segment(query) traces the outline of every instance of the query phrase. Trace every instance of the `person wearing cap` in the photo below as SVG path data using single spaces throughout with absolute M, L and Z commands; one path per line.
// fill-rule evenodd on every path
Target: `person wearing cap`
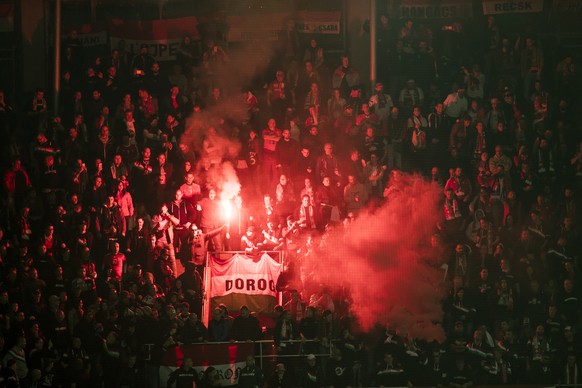
M 241 241 L 240 245 L 242 250 L 244 250 L 246 254 L 252 254 L 258 252 L 262 246 L 260 238 L 256 231 L 256 227 L 252 225 L 248 226 L 245 234 L 241 237 Z
M 318 365 L 316 356 L 313 354 L 308 354 L 306 357 L 306 362 L 304 366 L 301 371 L 300 381 L 301 387 L 306 388 L 318 388 L 326 386 L 322 365 Z
M 292 376 L 286 369 L 285 364 L 281 363 L 277 363 L 275 367 L 275 371 L 267 383 L 267 388 L 290 388 L 294 385 L 293 382 Z
M 251 313 L 249 309 L 246 305 L 242 305 L 240 309 L 240 314 L 233 320 L 231 330 L 231 340 L 240 341 L 256 341 L 260 339 L 261 333 L 261 328 L 258 319 L 253 315 Z

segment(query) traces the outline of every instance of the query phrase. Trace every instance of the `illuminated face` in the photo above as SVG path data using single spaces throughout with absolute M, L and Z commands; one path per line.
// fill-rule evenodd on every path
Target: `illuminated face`
M 276 122 L 275 119 L 271 118 L 272 119 L 269 119 L 268 123 L 268 127 L 271 131 L 275 130 L 276 126 Z
M 186 183 L 189 185 L 193 184 L 194 180 L 194 175 L 190 173 L 189 172 L 186 176 Z
M 330 144 L 326 144 L 324 147 L 325 156 L 326 155 L 330 157 L 333 151 L 333 146 Z
M 279 181 L 281 185 L 286 185 L 287 183 L 287 177 L 285 175 L 281 175 L 280 177 L 280 181 Z
M 213 189 L 212 188 L 209 192 L 208 196 L 210 200 L 215 200 L 216 196 L 216 191 Z
M 158 155 L 158 161 L 160 165 L 164 164 L 166 162 L 166 158 L 165 154 L 161 153 L 163 154 Z
M 306 207 L 307 206 L 309 205 L 309 197 L 307 196 L 303 196 L 302 199 L 302 206 Z
M 144 225 L 144 219 L 142 218 L 138 218 L 137 220 L 137 224 L 139 229 L 142 229 Z
M 183 194 L 181 190 L 177 190 L 175 196 L 176 200 L 180 201 L 183 197 Z
M 264 205 L 267 206 L 271 206 L 272 204 L 272 198 L 269 196 L 265 196 L 264 199 Z
M 342 67 L 347 68 L 349 67 L 349 58 L 347 56 L 343 56 L 341 60 L 342 62 Z
M 325 177 L 322 182 L 325 187 L 329 187 L 331 183 L 329 177 Z
M 286 129 L 284 131 L 283 129 L 282 135 L 284 140 L 290 140 L 290 130 Z
M 149 148 L 145 148 L 143 151 L 144 160 L 145 159 L 149 159 L 151 156 L 151 149 Z

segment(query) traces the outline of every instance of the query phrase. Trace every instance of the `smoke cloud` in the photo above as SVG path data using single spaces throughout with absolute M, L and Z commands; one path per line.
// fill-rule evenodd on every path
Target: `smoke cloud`
M 207 185 L 217 188 L 221 199 L 230 200 L 239 194 L 241 187 L 233 164 L 241 150 L 240 137 L 242 129 L 240 123 L 246 123 L 249 118 L 249 114 L 242 91 L 248 89 L 255 79 L 266 71 L 275 53 L 275 49 L 271 42 L 256 41 L 248 42 L 240 47 L 229 49 L 227 61 L 212 69 L 214 75 L 203 82 L 209 89 L 208 94 L 214 86 L 219 88 L 221 92 L 221 98 L 218 103 L 195 111 L 187 119 L 185 125 L 185 131 L 180 140 L 180 149 L 189 156 L 196 156 L 198 162 L 197 171 L 206 177 Z
M 420 339 L 444 341 L 444 331 L 440 325 L 443 315 L 441 304 L 443 295 L 442 272 L 439 268 L 442 259 L 429 243 L 440 214 L 439 201 L 441 190 L 417 176 L 396 175 L 397 179 L 390 182 L 391 191 L 387 202 L 379 209 L 361 213 L 356 221 L 348 226 L 349 231 L 339 230 L 327 234 L 321 248 L 301 260 L 302 271 L 313 282 L 325 283 L 331 287 L 349 287 L 353 301 L 352 311 L 365 331 L 378 323 Z M 221 199 L 231 199 L 240 192 L 240 185 L 233 163 L 241 147 L 238 137 L 239 129 L 228 124 L 245 122 L 249 117 L 240 91 L 250 85 L 254 78 L 268 69 L 274 54 L 274 46 L 258 41 L 237 50 L 229 50 L 229 61 L 219 69 L 217 78 L 224 97 L 220 103 L 193 114 L 186 122 L 186 130 L 181 139 L 181 150 L 199 156 L 199 167 L 205 176 L 207 182 L 217 188 Z M 268 74 L 268 80 L 275 74 Z
M 442 342 L 444 338 L 443 329 L 435 322 L 441 322 L 443 314 L 441 307 L 443 273 L 438 268 L 440 264 L 439 252 L 430 247 L 429 243 L 438 219 L 440 190 L 418 176 L 398 175 L 397 181 L 391 180 L 388 202 L 375 211 L 361 214 L 355 222 L 348 226 L 349 230 L 333 232 L 325 239 L 323 248 L 305 259 L 303 266 L 316 280 L 332 287 L 349 286 L 353 300 L 352 311 L 365 331 L 378 323 L 414 337 Z

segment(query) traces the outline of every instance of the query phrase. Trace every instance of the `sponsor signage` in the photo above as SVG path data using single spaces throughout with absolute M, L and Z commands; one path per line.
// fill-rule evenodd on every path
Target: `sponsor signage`
M 441 1 L 435 0 L 401 0 L 399 4 L 393 11 L 393 17 L 401 18 L 424 19 L 442 19 L 465 18 L 469 18 L 473 16 L 473 7 L 471 1 L 453 0 L 445 0 Z
M 526 13 L 543 12 L 543 0 L 536 0 L 514 1 L 498 1 L 484 0 L 482 4 L 483 4 L 483 14 L 486 15 L 498 14 L 521 13 Z
M 337 12 L 302 12 L 298 13 L 296 21 L 296 28 L 300 33 L 315 34 L 340 34 L 340 24 L 341 14 L 338 10 Z

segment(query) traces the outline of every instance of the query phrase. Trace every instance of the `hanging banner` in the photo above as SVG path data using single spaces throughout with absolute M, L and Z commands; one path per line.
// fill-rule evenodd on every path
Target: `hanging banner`
M 327 12 L 301 11 L 294 15 L 287 13 L 272 13 L 260 15 L 233 15 L 227 16 L 228 31 L 227 36 L 228 41 L 233 42 L 252 41 L 256 40 L 277 41 L 288 19 L 293 18 L 295 21 L 295 27 L 299 33 L 312 34 L 340 34 L 341 18 L 341 12 L 337 11 Z
M 486 15 L 499 14 L 522 13 L 526 13 L 543 12 L 543 0 L 507 1 L 500 1 L 484 0 L 482 4 L 483 4 L 483 14 Z
M 582 0 L 553 0 L 552 6 L 554 11 L 568 13 L 582 13 Z
M 193 360 L 193 364 L 201 382 L 204 371 L 211 366 L 216 369 L 219 377 L 220 386 L 231 386 L 237 384 L 240 371 L 245 365 L 246 356 L 254 353 L 254 343 L 244 343 L 222 344 L 205 343 L 201 344 L 185 345 L 169 349 L 163 354 L 162 359 L 161 366 L 159 370 L 160 382 L 160 387 L 165 387 L 169 377 L 172 372 L 181 366 L 184 356 L 190 356 Z
M 105 23 L 97 23 L 95 24 L 86 24 L 74 27 L 75 28 L 64 28 L 63 40 L 67 41 L 66 40 L 70 35 L 71 31 L 76 30 L 78 38 L 81 42 L 83 47 L 87 47 L 108 46 L 109 44 L 107 31 L 107 27 Z
M 405 19 L 409 18 L 416 19 L 441 19 L 464 18 L 471 18 L 473 15 L 473 9 L 472 2 L 461 0 L 402 0 L 392 11 L 391 17 Z
M 145 44 L 149 47 L 149 54 L 153 56 L 157 61 L 166 61 L 175 60 L 179 47 L 184 36 L 188 35 L 195 39 L 199 39 L 199 35 L 197 27 L 197 20 L 194 16 L 174 19 L 147 21 L 134 21 L 112 20 L 109 24 L 110 41 L 111 47 L 118 47 L 119 41 L 124 40 L 127 50 L 133 54 L 138 54 L 142 45 Z
M 277 299 L 276 283 L 283 267 L 268 255 L 264 253 L 258 261 L 254 258 L 237 254 L 226 260 L 211 257 L 211 280 L 210 299 L 213 307 L 223 303 L 231 310 L 236 311 L 243 305 L 247 305 L 250 310 L 258 314 L 271 311 Z
M 340 25 L 341 13 L 340 11 L 330 12 L 312 12 L 302 11 L 297 14 L 296 23 L 296 28 L 300 33 L 313 34 L 340 34 Z

